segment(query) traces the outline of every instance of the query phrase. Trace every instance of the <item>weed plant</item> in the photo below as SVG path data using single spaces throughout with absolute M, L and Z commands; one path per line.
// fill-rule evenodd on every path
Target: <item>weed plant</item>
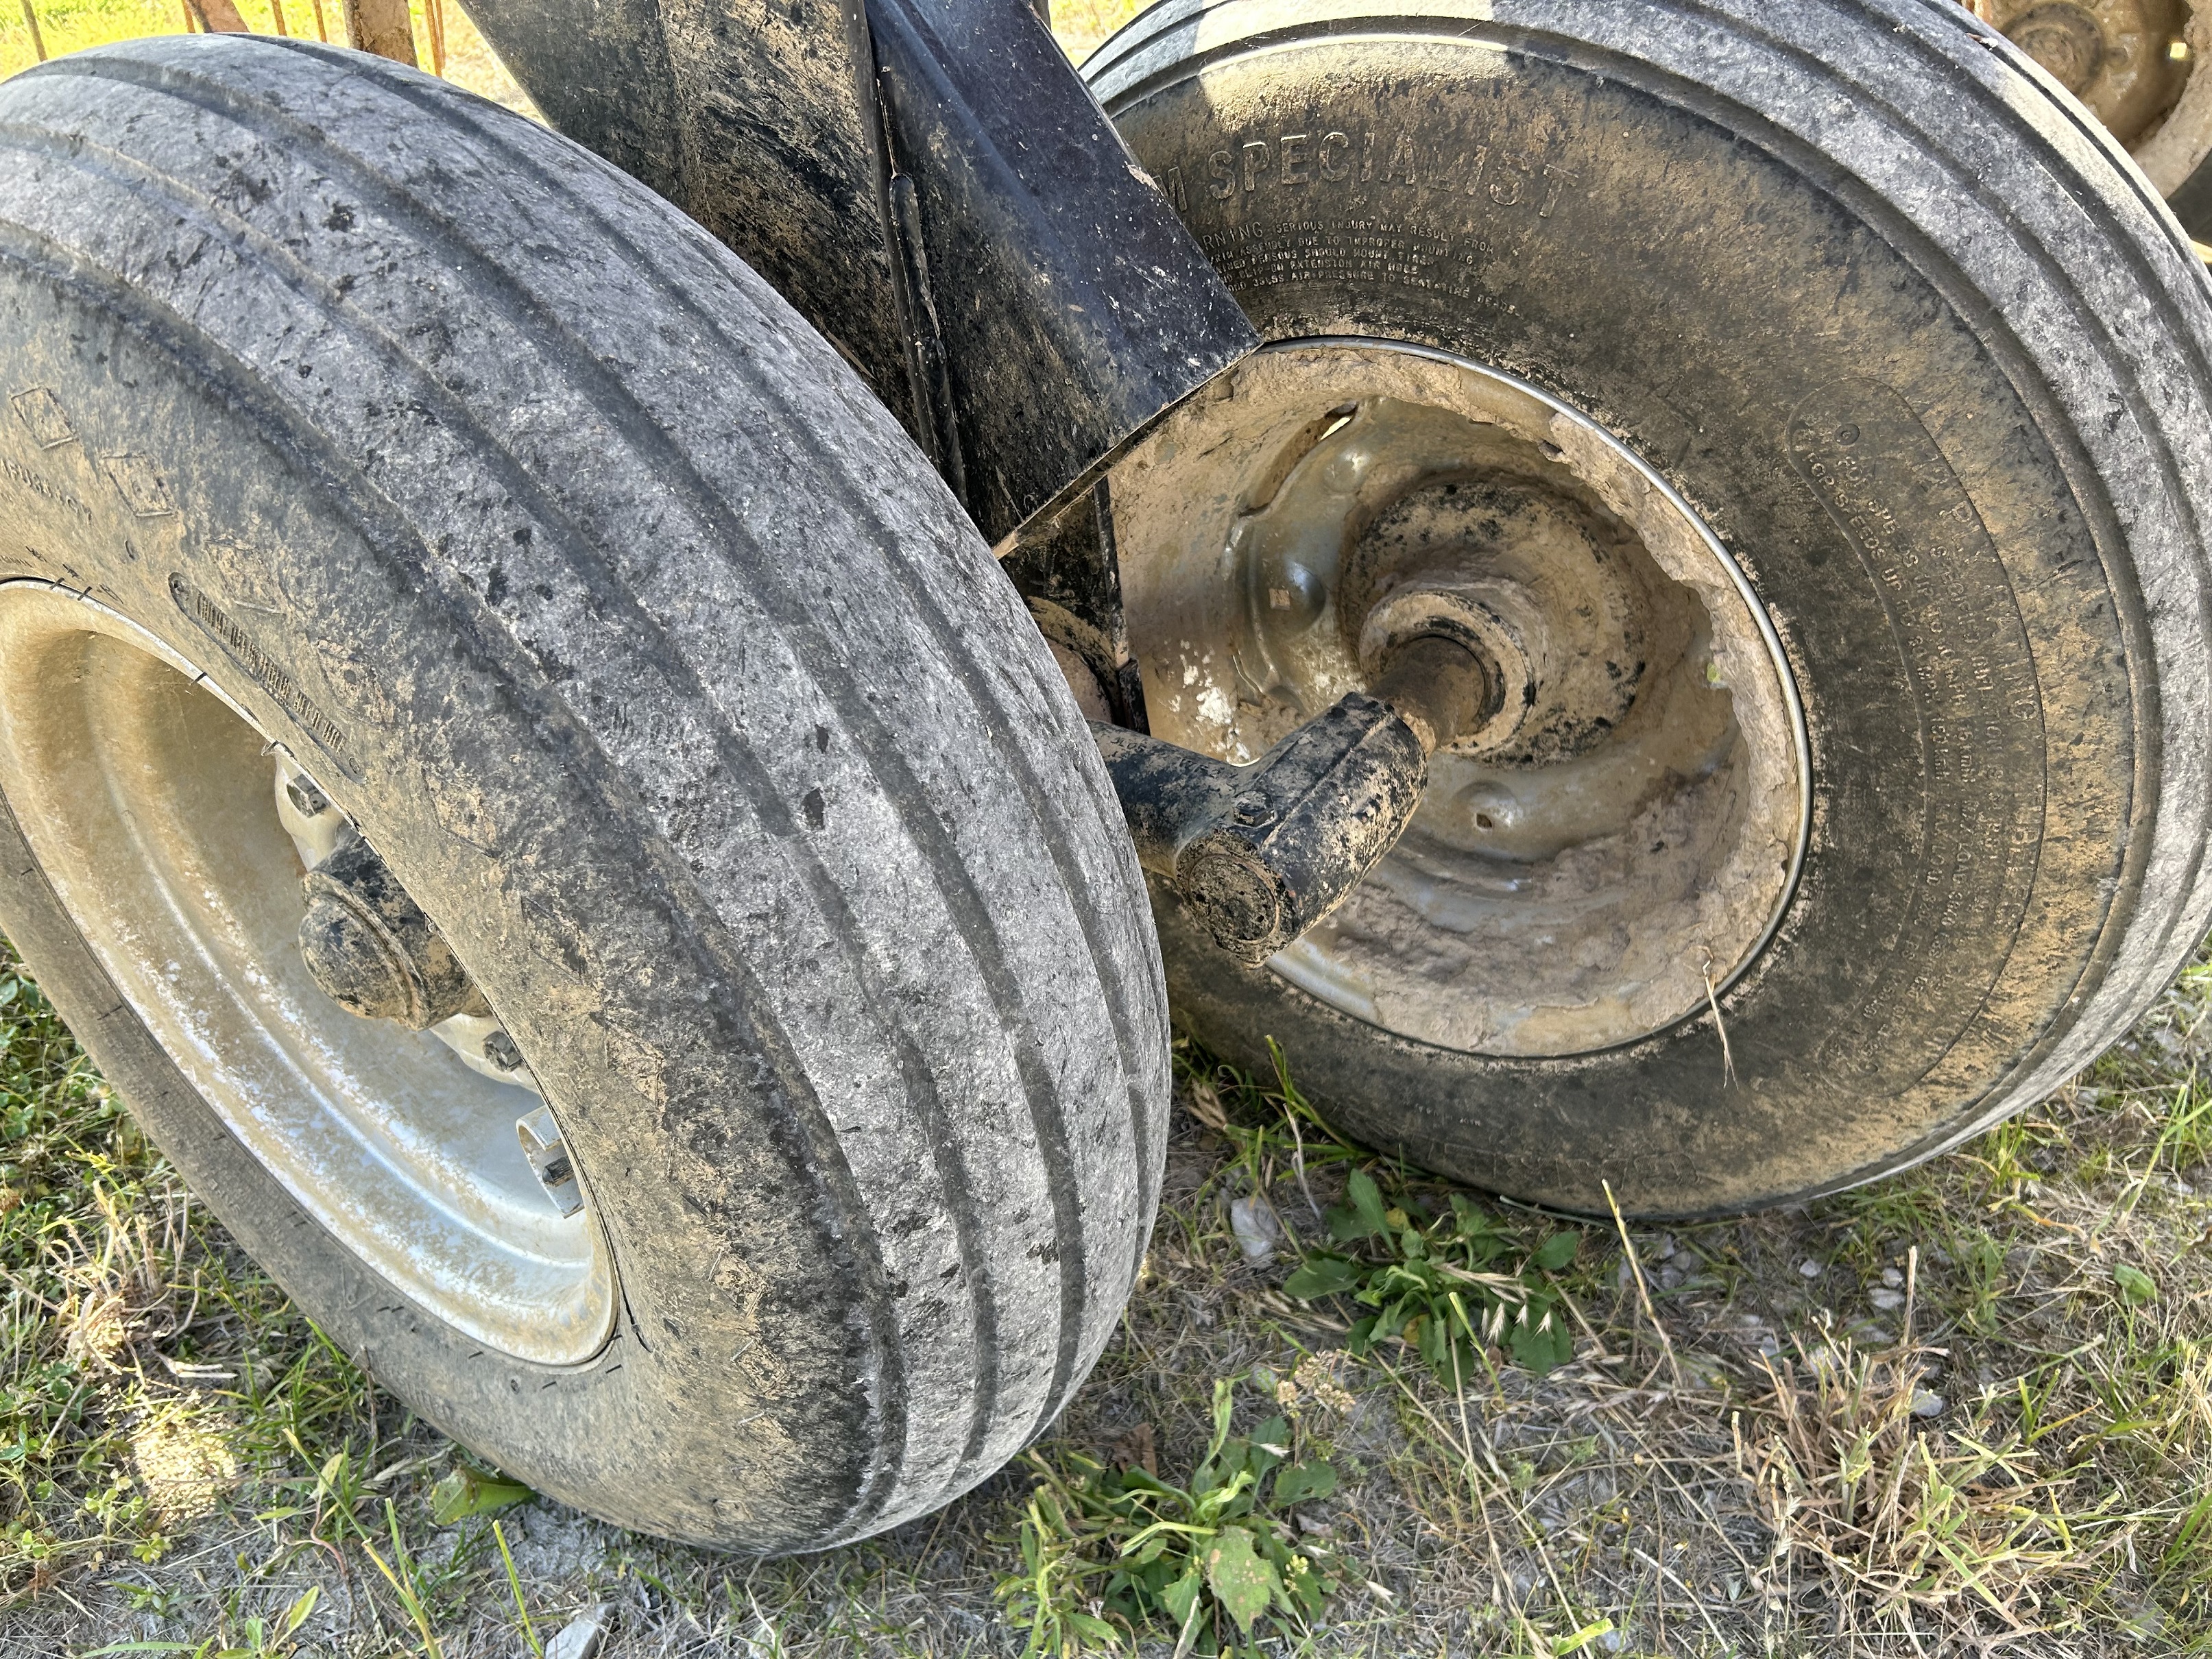
M 1564 1295 L 1553 1277 L 1573 1260 L 1583 1239 L 1577 1230 L 1560 1228 L 1530 1249 L 1520 1230 L 1505 1225 L 1462 1193 L 1450 1192 L 1438 1213 L 1399 1179 L 1389 1201 L 1369 1171 L 1355 1169 L 1346 1180 L 1346 1201 L 1326 1214 L 1327 1234 L 1334 1245 L 1365 1246 L 1358 1255 L 1317 1249 L 1283 1284 L 1284 1294 L 1304 1301 L 1343 1295 L 1375 1311 L 1359 1317 L 1349 1330 L 1348 1352 L 1363 1358 L 1378 1340 L 1395 1340 L 1414 1348 L 1443 1382 L 1451 1382 L 1491 1364 L 1487 1351 L 1502 1346 L 1516 1364 L 1540 1374 L 1569 1360 L 1573 1346 Z
M 1142 1463 L 1112 1464 L 1071 1449 L 1049 1459 L 1032 1450 L 1025 1460 L 1039 1476 L 1018 1534 L 1021 1570 L 1003 1580 L 997 1593 L 1027 1633 L 1026 1654 L 1061 1654 L 1091 1645 L 1119 1646 L 1145 1635 L 1173 1635 L 1176 1654 L 1236 1655 L 1264 1632 L 1300 1639 L 1350 1571 L 1331 1548 L 1300 1539 L 1290 1512 L 1304 1499 L 1326 1498 L 1336 1488 L 1337 1471 L 1301 1437 L 1292 1415 L 1273 1414 L 1243 1435 L 1231 1432 L 1238 1378 L 1214 1382 L 1212 1438 L 1185 1486 L 1170 1485 Z

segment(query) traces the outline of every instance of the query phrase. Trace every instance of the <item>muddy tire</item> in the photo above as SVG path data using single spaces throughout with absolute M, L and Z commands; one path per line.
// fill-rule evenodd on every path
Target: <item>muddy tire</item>
M 1154 894 L 1177 1022 L 1249 1066 L 1279 1038 L 1303 1087 L 1368 1141 L 1468 1182 L 1574 1209 L 1602 1208 L 1605 1184 L 1644 1214 L 1717 1212 L 1836 1189 L 1931 1156 L 2048 1092 L 2118 1036 L 2167 983 L 2208 926 L 2207 562 L 2201 516 L 2212 502 L 2203 273 L 2137 173 L 1961 8 L 1929 0 L 1811 4 L 1352 3 L 1314 14 L 1231 0 L 1159 6 L 1101 48 L 1085 72 L 1147 169 L 1160 179 L 1275 352 L 1215 407 L 1284 398 L 1263 368 L 1301 354 L 1315 379 L 1307 445 L 1450 372 L 1488 433 L 1524 425 L 1531 470 L 1595 455 L 1636 501 L 1675 500 L 1772 628 L 1775 672 L 1801 708 L 1804 830 L 1767 926 L 1714 940 L 1512 913 L 1516 883 L 1539 893 L 1575 848 L 1485 864 L 1466 847 L 1508 821 L 1504 807 L 1449 825 L 1435 785 L 1413 832 L 1309 957 L 1245 972 L 1209 950 L 1168 894 Z M 1245 718 L 1261 722 L 1291 647 L 1240 656 L 1240 640 L 1330 614 L 1320 577 L 1243 574 L 1249 607 L 1208 637 L 1195 590 L 1301 475 L 1206 481 L 1187 471 L 1228 426 L 1115 474 L 1116 530 L 1155 727 L 1224 754 Z M 1243 519 L 1147 526 L 1145 465 L 1174 470 L 1178 502 L 1227 501 Z M 1631 959 L 1674 965 L 1670 1000 L 1626 1022 L 1604 1016 Z M 1674 914 L 1697 916 L 1740 880 L 1688 870 Z M 1666 837 L 1634 842 L 1607 842 L 1626 884 Z M 1516 1048 L 1513 1024 L 1542 994 L 1558 1018 Z M 1483 789 L 1541 783 L 1541 756 Z M 1486 875 L 1443 891 L 1446 854 Z M 1613 530 L 1637 514 L 1613 490 Z
M 542 1491 L 621 1524 L 745 1552 L 811 1548 L 889 1528 L 973 1486 L 1053 1419 L 1114 1330 L 1153 1217 L 1168 1083 L 1164 994 L 1137 867 L 1088 733 L 1036 631 L 952 498 L 838 356 L 740 263 L 659 200 L 563 138 L 410 70 L 313 46 L 218 37 L 148 41 L 71 56 L 0 89 L 0 348 L 10 402 L 0 413 L 0 920 L 73 1029 L 199 1194 L 324 1329 L 412 1409 Z M 364 837 L 447 942 L 489 1006 L 427 1032 L 349 1016 L 317 990 L 298 953 L 304 813 Z M 581 1212 L 564 1218 L 518 1146 L 516 1120 L 544 1099 L 580 1182 Z

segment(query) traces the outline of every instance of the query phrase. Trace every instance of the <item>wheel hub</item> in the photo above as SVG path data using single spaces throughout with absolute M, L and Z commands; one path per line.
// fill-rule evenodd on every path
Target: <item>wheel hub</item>
M 413 1030 L 426 1030 L 463 1013 L 489 1016 L 490 1009 L 443 938 L 368 844 L 356 838 L 316 866 L 305 878 L 307 905 L 298 934 L 302 957 L 324 994 L 360 1017 L 391 1020 Z
M 1802 718 L 1775 633 L 1728 552 L 1657 474 L 1594 422 L 1513 378 L 1445 355 L 1379 342 L 1319 341 L 1271 347 L 1165 422 L 1115 471 L 1112 486 L 1125 600 L 1155 735 L 1227 760 L 1249 763 L 1349 690 L 1371 690 L 1389 647 L 1421 632 L 1459 637 L 1498 668 L 1504 690 L 1491 714 L 1433 756 L 1424 803 L 1402 840 L 1329 921 L 1271 960 L 1274 970 L 1324 1001 L 1405 1036 L 1470 1052 L 1526 1055 L 1577 1054 L 1636 1039 L 1699 1010 L 1747 965 L 1778 921 L 1802 850 L 1808 793 Z
M 1387 647 L 1425 629 L 1459 634 L 1499 665 L 1506 687 L 1493 720 L 1453 744 L 1454 752 L 1510 760 L 1554 758 L 1585 751 L 1627 715 L 1644 669 L 1644 617 L 1620 560 L 1609 556 L 1604 531 L 1566 495 L 1540 481 L 1472 471 L 1423 483 L 1391 501 L 1349 548 L 1341 567 L 1340 612 L 1363 674 L 1373 675 Z M 1363 413 L 1364 451 L 1382 453 L 1400 441 L 1389 427 L 1408 413 L 1389 404 Z M 1310 510 L 1314 504 L 1293 501 L 1290 511 Z
M 2085 104 L 2124 145 L 2133 146 L 2174 106 L 2190 76 L 2193 56 L 2185 39 L 2190 10 L 2185 0 L 1984 0 L 1976 9 Z
M 0 786 L 55 891 L 118 992 L 215 1114 L 315 1220 L 388 1282 L 489 1347 L 546 1364 L 575 1364 L 597 1351 L 611 1328 L 616 1300 L 611 1264 L 573 1180 L 550 1155 L 560 1146 L 528 1067 L 489 1012 L 456 1014 L 422 1030 L 357 1013 L 328 997 L 332 974 L 312 975 L 298 945 L 307 902 L 301 878 L 368 846 L 318 783 L 197 667 L 137 624 L 78 594 L 34 580 L 0 582 Z

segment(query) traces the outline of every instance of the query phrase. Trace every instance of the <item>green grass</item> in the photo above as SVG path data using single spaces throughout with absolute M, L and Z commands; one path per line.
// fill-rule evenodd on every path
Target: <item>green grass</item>
M 20 973 L 0 972 L 0 1259 L 10 1291 L 0 1373 L 0 1652 L 78 1653 L 120 1641 L 244 1653 L 520 1654 L 600 1601 L 644 1650 L 800 1654 L 1105 1651 L 1146 1641 L 1296 1653 L 1908 1654 L 2009 1638 L 2033 1654 L 2212 1653 L 2212 1094 L 2200 1077 L 2212 1026 L 2212 967 L 2198 964 L 2122 1046 L 2051 1101 L 1946 1159 L 1805 1209 L 1664 1230 L 1576 1227 L 1444 1188 L 1333 1136 L 1285 1076 L 1248 1079 L 1182 1048 L 1165 1206 L 1121 1334 L 1054 1432 L 975 1495 L 882 1540 L 791 1562 L 739 1563 L 592 1523 L 483 1473 L 335 1352 L 193 1201 Z M 1516 1320 L 1540 1297 L 1565 1351 L 1514 1343 Z

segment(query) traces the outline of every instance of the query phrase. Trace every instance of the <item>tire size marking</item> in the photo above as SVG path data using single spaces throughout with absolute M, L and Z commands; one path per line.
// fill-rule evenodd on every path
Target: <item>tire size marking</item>
M 1927 781 L 1919 860 L 1888 969 L 1860 1007 L 1838 1062 L 1871 1073 L 1908 1058 L 1891 1052 L 1899 1020 L 1938 1003 L 1950 1006 L 1962 1032 L 1996 983 L 2009 951 L 1987 950 L 1987 941 L 2016 935 L 2034 882 L 2047 799 L 2042 708 L 2031 643 L 1999 550 L 1966 489 L 1925 425 L 1893 387 L 1854 377 L 1824 386 L 1801 403 L 1786 428 L 1789 459 L 1856 554 L 1879 593 L 1912 690 Z M 1962 962 L 1952 943 L 1978 949 L 1980 960 Z M 1913 1061 L 1918 1076 L 1941 1060 L 1941 1054 Z
M 177 511 L 165 479 L 149 458 L 131 453 L 99 456 L 97 465 L 133 516 L 142 519 L 173 516 Z M 40 452 L 51 452 L 81 441 L 80 434 L 65 406 L 50 386 L 36 386 L 9 395 L 9 402 L 21 424 Z M 88 526 L 95 520 L 91 507 L 76 494 L 5 453 L 0 453 L 0 474 L 25 489 L 69 513 Z
M 231 616 L 179 574 L 171 574 L 168 588 L 179 611 L 222 647 L 236 666 L 259 685 L 332 760 L 345 775 L 358 781 L 359 776 L 341 728 L 306 695 L 293 675 L 261 647 Z
M 1438 236 L 1391 221 L 1358 217 L 1326 222 L 1303 222 L 1205 230 L 1198 236 L 1202 249 L 1231 289 L 1288 282 L 1385 282 L 1400 288 L 1435 293 L 1468 305 L 1496 306 L 1474 274 L 1491 249 L 1489 242 L 1474 239 L 1457 246 Z
M 1419 186 L 1488 203 L 1492 207 L 1533 212 L 1539 220 L 1552 217 L 1567 190 L 1579 182 L 1578 173 L 1535 155 L 1481 143 L 1458 149 L 1418 149 L 1411 134 L 1353 125 L 1235 136 L 1228 146 L 1212 150 L 1203 165 L 1206 192 L 1216 202 L 1259 191 L 1358 183 Z M 1188 203 L 1184 169 L 1180 164 L 1165 169 L 1162 185 L 1176 210 L 1188 215 Z
M 68 513 L 87 526 L 94 522 L 94 515 L 88 505 L 76 495 L 26 466 L 3 451 L 0 451 L 0 475 L 30 494 Z

